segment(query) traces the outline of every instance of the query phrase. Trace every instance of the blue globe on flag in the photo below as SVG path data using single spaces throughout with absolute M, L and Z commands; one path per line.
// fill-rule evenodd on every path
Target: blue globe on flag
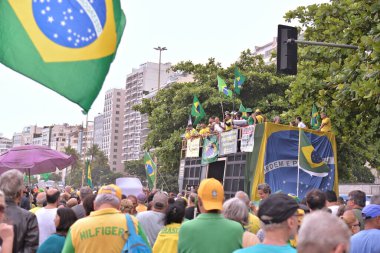
M 145 166 L 149 176 L 153 174 L 154 172 L 152 165 L 150 163 L 146 163 Z
M 215 144 L 216 143 L 211 143 L 207 146 L 206 147 L 206 158 L 212 158 L 216 156 L 217 154 L 217 148 Z
M 106 20 L 106 5 L 105 0 L 78 0 L 74 1 L 62 0 L 33 0 L 32 4 L 33 14 L 35 20 L 39 28 L 48 39 L 62 46 L 70 48 L 83 48 L 93 43 L 102 34 Z
M 314 149 L 311 153 L 311 159 L 313 163 L 321 163 L 323 161 L 321 157 L 319 155 Z

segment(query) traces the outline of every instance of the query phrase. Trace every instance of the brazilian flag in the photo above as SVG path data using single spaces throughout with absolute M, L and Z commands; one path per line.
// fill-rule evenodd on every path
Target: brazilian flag
M 145 152 L 144 157 L 144 161 L 147 178 L 150 190 L 151 189 L 153 189 L 156 178 L 156 173 L 157 169 L 156 165 L 152 159 L 149 153 L 150 152 Z
M 92 174 L 91 163 L 88 159 L 86 162 L 86 177 L 87 185 L 91 188 L 93 188 L 92 179 Z
M 120 0 L 99 0 L 95 1 L 79 0 L 0 0 L 0 62 L 12 69 L 30 78 L 63 96 L 83 108 L 84 112 L 88 112 L 101 89 L 114 57 L 124 29 L 126 21 L 120 5 Z
M 204 110 L 198 98 L 194 95 L 193 103 L 192 106 L 191 115 L 195 117 L 195 121 L 194 123 L 195 125 L 199 123 L 205 116 L 206 115 Z
M 299 145 L 298 164 L 300 169 L 313 176 L 322 177 L 327 176 L 330 169 L 312 145 L 310 141 L 302 129 L 299 129 Z
M 243 105 L 244 104 L 240 104 L 239 111 L 240 112 L 242 112 L 242 116 L 243 118 L 247 118 L 247 114 L 246 109 Z
M 236 67 L 234 71 L 235 76 L 234 83 L 234 90 L 236 94 L 240 94 L 240 91 L 244 82 L 245 82 L 246 78 L 243 74 L 240 73 L 237 67 Z
M 229 97 L 232 97 L 232 91 L 228 89 L 227 85 L 223 79 L 218 76 L 217 75 L 218 85 L 219 92 L 221 92 L 225 95 Z
M 318 110 L 315 104 L 313 104 L 311 115 L 311 120 L 310 125 L 311 123 L 311 128 L 315 130 L 319 129 L 319 128 L 321 124 L 321 120 L 320 116 L 318 112 Z

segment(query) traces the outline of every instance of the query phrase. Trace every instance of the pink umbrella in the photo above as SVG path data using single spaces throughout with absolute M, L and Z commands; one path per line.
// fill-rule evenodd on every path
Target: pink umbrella
M 50 172 L 53 172 L 57 169 L 55 168 L 62 169 L 69 166 L 74 163 L 75 159 L 71 156 L 65 154 L 55 150 L 53 150 L 46 146 L 30 145 L 26 145 L 13 148 L 0 155 L 0 174 L 8 170 L 12 169 L 16 169 L 29 174 L 38 174 Z

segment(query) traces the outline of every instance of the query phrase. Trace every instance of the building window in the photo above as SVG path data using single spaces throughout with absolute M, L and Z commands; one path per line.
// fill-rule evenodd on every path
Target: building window
M 116 161 L 113 161 L 113 165 L 116 165 Z
M 117 155 L 113 155 L 113 158 L 116 159 L 117 159 Z
M 116 92 L 118 93 L 116 94 L 120 96 L 122 94 L 120 92 Z
M 116 168 L 112 168 L 113 171 L 116 171 Z
M 114 152 L 117 152 L 117 149 L 114 149 Z
M 119 113 L 119 111 L 116 111 L 117 116 Z
M 120 105 L 118 104 L 117 103 L 116 108 L 120 108 Z
M 120 98 L 117 98 L 117 102 L 120 102 Z
M 115 130 L 115 133 L 118 133 L 118 130 Z
M 114 136 L 114 139 L 117 140 L 118 138 L 118 136 Z

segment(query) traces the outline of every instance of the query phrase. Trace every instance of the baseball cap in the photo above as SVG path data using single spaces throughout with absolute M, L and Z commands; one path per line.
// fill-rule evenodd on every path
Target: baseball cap
M 111 185 L 107 185 L 100 188 L 98 192 L 98 195 L 105 194 L 110 194 L 115 196 L 120 199 L 121 199 L 122 195 L 122 191 L 118 186 L 114 184 L 109 184 Z
M 252 109 L 250 108 L 246 108 L 246 112 L 252 112 Z
M 224 190 L 222 184 L 217 180 L 213 178 L 208 178 L 210 179 L 204 179 L 201 183 L 198 189 L 198 196 L 201 200 L 205 209 L 208 210 L 222 210 L 222 208 L 224 197 Z
M 258 113 L 256 112 L 261 112 L 260 109 L 256 109 L 255 112 Z
M 374 204 L 370 204 L 366 206 L 365 206 L 362 211 L 362 215 L 364 219 L 372 219 L 377 217 L 380 216 L 380 205 Z
M 258 212 L 258 216 L 261 221 L 266 224 L 280 223 L 286 220 L 293 215 L 294 215 L 299 207 L 296 201 L 291 197 L 282 193 L 278 193 L 271 195 L 260 203 L 260 207 Z
M 165 193 L 161 192 L 157 192 L 154 196 L 152 202 L 153 202 L 153 206 L 155 209 L 162 210 L 166 208 L 168 204 L 168 197 Z

